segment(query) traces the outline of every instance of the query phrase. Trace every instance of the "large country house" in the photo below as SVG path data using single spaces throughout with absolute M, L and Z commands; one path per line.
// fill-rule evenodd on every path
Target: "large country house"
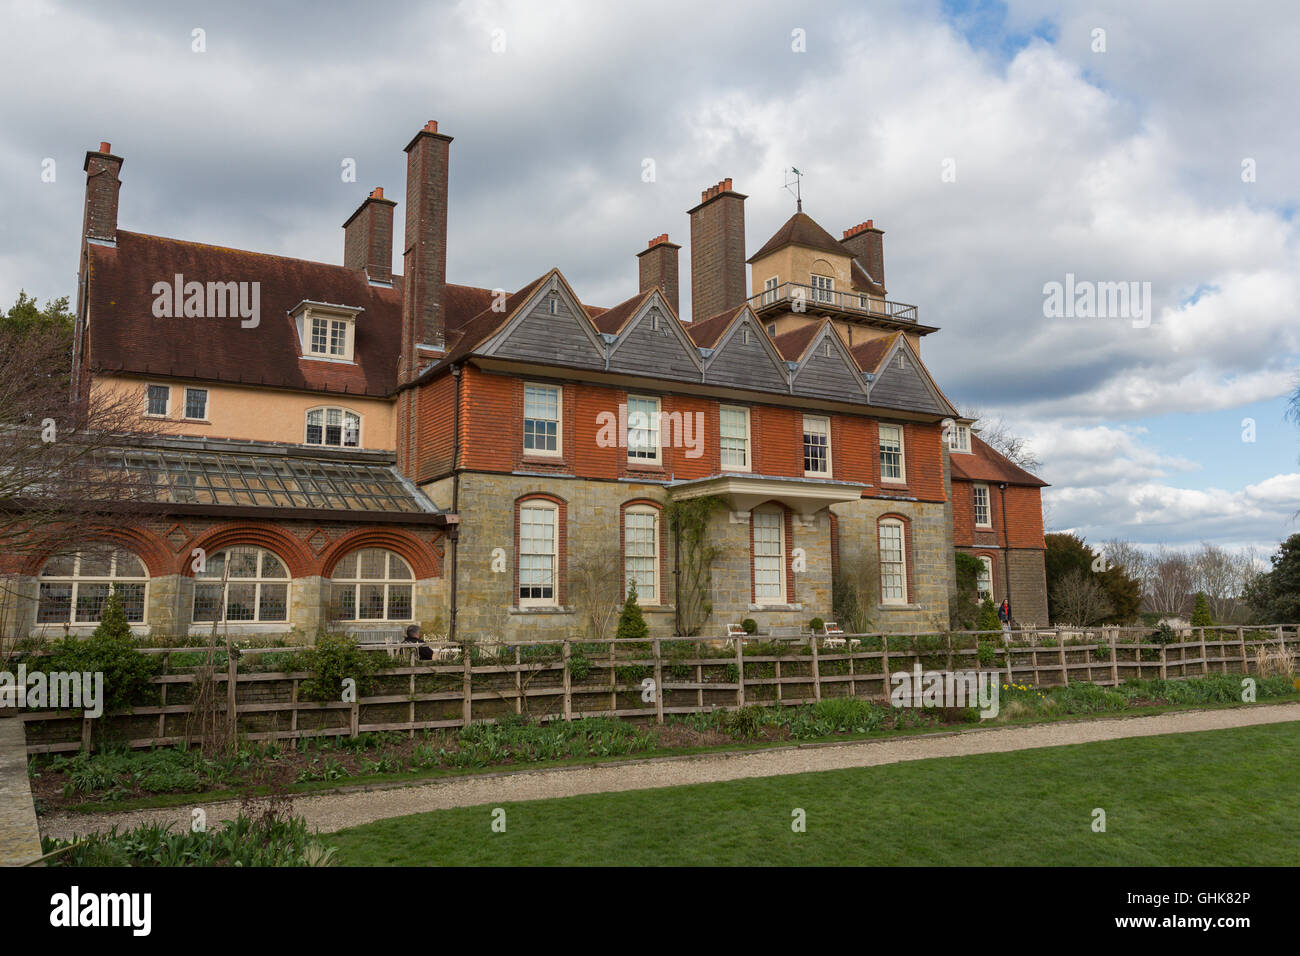
M 430 121 L 408 144 L 402 276 L 391 271 L 395 203 L 376 188 L 344 224 L 343 265 L 311 262 L 120 230 L 117 216 L 122 159 L 105 143 L 88 155 L 75 359 L 76 388 L 123 390 L 138 399 L 143 437 L 123 451 L 127 463 L 159 488 L 148 519 L 114 531 L 111 549 L 56 556 L 23 568 L 21 632 L 89 630 L 112 583 L 140 631 L 202 631 L 221 619 L 234 631 L 310 632 L 332 620 L 355 630 L 406 625 L 516 642 L 582 631 L 578 577 L 612 563 L 632 583 L 654 634 L 717 633 L 748 617 L 764 628 L 832 618 L 836 575 L 861 583 L 873 630 L 946 629 L 954 593 L 956 548 L 981 558 L 980 591 L 1010 600 L 1018 623 L 1047 623 L 1039 481 L 982 443 L 936 384 L 921 358 L 921 341 L 938 329 L 886 294 L 881 230 L 869 220 L 834 237 L 800 210 L 746 258 L 744 203 L 729 178 L 706 190 L 689 214 L 692 317 L 679 316 L 679 246 L 661 234 L 638 253 L 639 292 L 608 309 L 586 305 L 557 268 L 508 293 L 446 281 L 449 137 Z M 707 498 L 695 539 L 674 532 L 665 509 Z M 707 549 L 713 560 L 701 586 L 683 571 Z

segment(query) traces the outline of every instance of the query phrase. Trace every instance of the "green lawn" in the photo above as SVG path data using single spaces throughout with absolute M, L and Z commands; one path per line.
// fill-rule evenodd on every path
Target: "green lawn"
M 491 832 L 492 805 L 448 810 L 381 821 L 326 836 L 343 865 L 1283 865 L 1300 864 L 1300 726 L 1285 724 L 1144 738 L 663 789 L 506 804 L 506 833 Z M 1106 810 L 1107 833 L 1092 832 L 1093 808 Z M 806 833 L 791 832 L 794 808 L 806 810 Z

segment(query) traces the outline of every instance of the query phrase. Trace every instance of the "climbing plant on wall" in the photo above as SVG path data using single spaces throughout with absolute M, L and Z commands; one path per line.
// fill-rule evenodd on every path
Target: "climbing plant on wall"
M 712 613 L 711 593 L 712 567 L 720 550 L 709 542 L 708 527 L 712 514 L 726 507 L 726 499 L 717 495 L 683 500 L 670 500 L 664 510 L 676 543 L 677 569 L 677 600 L 679 628 L 683 637 L 698 634 Z

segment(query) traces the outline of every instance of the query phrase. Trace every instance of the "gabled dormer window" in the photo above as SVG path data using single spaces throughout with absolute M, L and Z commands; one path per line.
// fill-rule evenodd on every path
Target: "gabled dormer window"
M 303 357 L 344 362 L 354 362 L 356 322 L 361 310 L 356 308 L 312 302 L 304 300 L 289 313 L 297 325 Z

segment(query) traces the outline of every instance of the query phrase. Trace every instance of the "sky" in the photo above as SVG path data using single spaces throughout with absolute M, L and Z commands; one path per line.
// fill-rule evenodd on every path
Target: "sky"
M 118 223 L 124 229 L 330 262 L 342 262 L 342 224 L 374 185 L 401 204 L 405 185 L 404 146 L 428 118 L 451 136 L 448 280 L 511 291 L 557 265 L 586 303 L 611 306 L 636 292 L 636 253 L 662 231 L 684 246 L 699 191 L 727 177 L 746 195 L 747 250 L 754 251 L 794 212 L 785 170 L 801 169 L 804 209 L 834 235 L 868 217 L 883 229 L 889 298 L 918 305 L 921 322 L 942 328 L 922 342 L 922 358 L 956 404 L 1003 418 L 1040 459 L 1049 529 L 1184 548 L 1205 541 L 1267 553 L 1300 528 L 1300 428 L 1284 418 L 1287 398 L 1300 382 L 1300 246 L 1297 242 L 1300 12 L 1292 2 L 894 2 L 579 2 L 106 4 L 0 1 L 0 305 L 23 289 L 43 300 L 74 292 L 87 150 L 106 140 L 125 161 Z M 1146 314 L 1048 308 L 1051 283 L 1136 283 Z M 682 249 L 682 313 L 689 316 L 689 247 Z

